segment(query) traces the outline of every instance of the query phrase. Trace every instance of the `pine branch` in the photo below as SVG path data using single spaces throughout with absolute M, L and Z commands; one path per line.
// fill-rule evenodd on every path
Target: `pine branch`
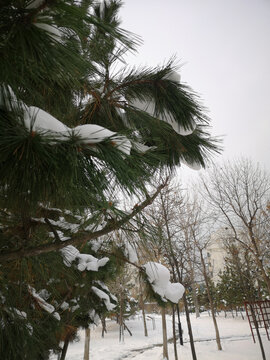
M 46 218 L 44 219 L 47 224 L 51 230 L 54 236 L 57 243 L 61 243 L 61 241 L 56 229 L 54 227 L 51 223 L 48 218 Z
M 76 237 L 59 243 L 59 242 L 47 244 L 25 249 L 21 249 L 3 254 L 0 255 L 0 262 L 4 262 L 27 257 L 36 256 L 54 251 L 59 250 L 69 245 L 78 245 L 105 235 L 120 228 L 149 205 L 152 204 L 155 199 L 161 191 L 167 184 L 167 178 L 164 183 L 160 185 L 152 196 L 147 195 L 146 199 L 139 205 L 134 208 L 129 214 L 125 216 L 121 219 L 117 221 L 110 221 L 103 229 L 93 232 L 82 237 Z
M 119 85 L 106 94 L 107 99 L 108 98 L 114 93 L 124 88 L 126 88 L 131 85 L 146 84 L 152 84 L 157 80 L 148 79 L 150 80 L 142 79 L 137 79 L 139 80 L 134 80 L 126 82 L 123 83 Z
M 51 5 L 51 4 L 55 2 L 55 0 L 44 0 L 40 5 L 32 10 L 25 18 L 26 22 L 30 21 L 36 16 L 43 10 L 47 7 Z

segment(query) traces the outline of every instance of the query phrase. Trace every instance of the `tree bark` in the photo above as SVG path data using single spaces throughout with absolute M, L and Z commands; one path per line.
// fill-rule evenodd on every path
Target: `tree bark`
M 178 322 L 179 335 L 180 345 L 183 345 L 183 333 L 181 324 L 180 313 L 179 308 L 179 304 L 176 305 L 177 310 Z
M 139 213 L 145 208 L 149 205 L 151 205 L 160 192 L 167 184 L 167 180 L 158 187 L 153 195 L 151 196 L 148 195 L 144 201 L 138 206 L 134 207 L 132 211 L 121 219 L 117 221 L 110 221 L 105 225 L 103 229 L 90 233 L 88 233 L 82 236 L 76 236 L 70 239 L 63 242 L 46 243 L 38 246 L 30 247 L 25 249 L 23 248 L 16 250 L 7 252 L 0 255 L 0 262 L 4 262 L 18 259 L 27 257 L 36 256 L 46 253 L 61 249 L 69 245 L 78 245 L 86 243 L 86 242 L 107 234 L 120 228 Z
M 187 324 L 189 337 L 190 341 L 190 345 L 191 349 L 192 357 L 193 360 L 197 360 L 196 352 L 194 342 L 193 336 L 191 323 L 190 319 L 188 306 L 185 292 L 184 291 L 183 300 L 185 311 Z M 182 280 L 178 265 L 178 262 L 176 258 L 174 256 L 174 262 L 176 267 L 176 271 L 179 283 L 180 282 L 182 282 Z
M 207 274 L 206 269 L 205 261 L 204 261 L 202 253 L 202 251 L 200 248 L 201 263 L 202 261 L 203 270 L 203 274 L 205 281 L 207 292 L 208 297 L 210 305 L 211 311 L 211 313 L 215 330 L 216 335 L 216 339 L 218 350 L 222 350 L 221 342 L 220 337 L 219 331 L 215 315 L 215 310 L 212 297 L 210 292 L 210 288 Z
M 167 335 L 166 320 L 166 316 L 165 309 L 163 306 L 161 309 L 162 318 L 162 322 L 163 340 L 163 360 L 169 360 L 168 351 Z
M 66 355 L 69 343 L 70 338 L 69 334 L 68 337 L 67 335 L 64 341 L 64 345 L 62 349 L 60 360 L 65 360 Z
M 186 318 L 188 330 L 190 342 L 191 351 L 193 360 L 197 360 L 197 359 L 194 342 L 193 336 L 191 323 L 189 313 L 188 305 L 185 293 L 184 292 L 183 299 L 185 309 L 186 317 Z
M 122 292 L 120 295 L 120 305 L 119 322 L 119 342 L 124 342 L 124 327 L 123 310 L 123 305 Z
M 103 314 L 101 318 L 102 328 L 102 337 L 104 337 L 104 334 L 107 333 L 106 324 L 106 318 Z
M 192 283 L 192 296 L 195 308 L 196 318 L 200 317 L 199 305 L 196 291 L 196 284 L 194 283 Z
M 145 310 L 144 306 L 143 293 L 141 282 L 142 281 L 139 281 L 140 291 L 140 303 L 142 311 L 143 320 L 144 330 L 144 336 L 147 337 L 148 337 L 147 322 L 146 324 Z
M 176 341 L 176 337 L 175 320 L 175 305 L 172 305 L 172 320 L 173 336 L 174 352 L 174 354 L 175 360 L 178 360 L 177 347 Z
M 84 358 L 82 359 L 86 360 L 89 360 L 90 348 L 90 328 L 86 328 L 88 329 L 85 329 L 85 335 L 84 352 Z

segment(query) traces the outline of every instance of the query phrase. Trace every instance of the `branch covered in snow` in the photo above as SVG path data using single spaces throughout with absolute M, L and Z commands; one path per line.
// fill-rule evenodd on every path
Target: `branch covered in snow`
M 77 267 L 79 271 L 85 271 L 83 270 L 94 271 L 98 271 L 100 267 L 105 266 L 109 260 L 109 258 L 105 257 L 101 259 L 98 259 L 93 256 L 89 254 L 81 254 L 74 246 L 70 245 L 62 249 L 61 252 L 64 258 L 64 262 L 67 266 L 71 266 L 72 262 L 76 260 L 78 261 Z
M 57 140 L 61 140 L 64 141 L 69 139 L 73 135 L 77 136 L 82 144 L 88 144 L 90 145 L 102 142 L 107 139 L 111 139 L 111 143 L 124 153 L 128 155 L 130 154 L 131 144 L 129 140 L 125 137 L 115 133 L 98 125 L 90 124 L 80 125 L 71 129 L 65 125 L 60 121 L 45 111 L 33 106 L 29 106 L 24 113 L 24 124 L 28 130 L 38 132 L 43 135 L 48 134 Z
M 102 300 L 103 300 L 106 307 L 108 311 L 110 311 L 114 309 L 116 305 L 111 303 L 110 300 L 110 298 L 108 294 L 94 286 L 91 287 L 91 288 L 96 295 Z
M 152 196 L 148 196 L 141 204 L 137 206 L 129 213 L 118 221 L 110 222 L 105 225 L 102 229 L 89 233 L 84 236 L 80 237 L 74 237 L 70 239 L 63 242 L 57 243 L 56 242 L 52 243 L 45 244 L 38 246 L 26 249 L 22 249 L 9 252 L 0 255 L 0 261 L 7 261 L 15 259 L 22 257 L 29 257 L 51 252 L 52 251 L 59 250 L 69 245 L 77 245 L 85 243 L 86 241 L 90 241 L 104 235 L 108 234 L 113 231 L 118 229 L 122 226 L 127 223 L 145 208 L 149 205 L 153 203 L 154 199 L 157 197 L 160 192 L 167 184 L 167 180 L 157 188 L 155 192 Z
M 29 292 L 37 302 L 41 308 L 42 308 L 46 311 L 51 314 L 58 320 L 60 320 L 60 316 L 58 312 L 56 312 L 54 306 L 48 303 L 37 293 L 35 289 L 30 286 L 28 286 L 28 290 Z

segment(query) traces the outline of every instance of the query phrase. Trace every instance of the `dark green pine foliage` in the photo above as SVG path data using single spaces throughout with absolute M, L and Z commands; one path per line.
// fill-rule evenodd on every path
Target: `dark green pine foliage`
M 225 270 L 219 275 L 220 279 L 217 284 L 217 290 L 219 302 L 221 306 L 225 308 L 225 310 L 229 310 L 234 309 L 238 306 L 243 306 L 245 299 L 245 294 L 243 291 L 242 285 L 238 275 L 230 266 L 226 266 Z
M 237 309 L 237 307 L 243 307 L 245 301 L 253 301 L 260 300 L 264 299 L 267 293 L 264 292 L 263 283 L 258 283 L 259 278 L 256 273 L 256 267 L 248 254 L 245 254 L 245 258 L 241 260 L 238 256 L 238 264 L 228 258 L 225 270 L 219 275 L 220 279 L 217 284 L 218 302 L 224 306 L 228 309 Z
M 72 254 L 76 248 L 70 246 L 64 249 L 66 255 L 62 252 L 52 252 L 35 257 L 29 257 L 11 262 L 4 262 L 1 267 L 0 287 L 1 291 L 1 308 L 0 355 L 1 359 L 47 359 L 50 351 L 61 352 L 59 345 L 60 341 L 73 340 L 79 327 L 86 327 L 97 321 L 97 315 L 101 317 L 113 310 L 107 307 L 106 303 L 93 291 L 93 286 L 108 295 L 111 304 L 117 306 L 115 299 L 104 285 L 107 281 L 112 281 L 123 265 L 113 255 L 99 268 L 95 270 L 95 259 L 91 258 L 91 271 L 80 266 L 80 257 L 72 259 Z M 43 209 L 42 217 L 31 219 L 32 223 L 31 230 L 35 241 L 39 242 L 48 237 L 53 238 L 57 241 L 63 241 L 75 233 L 80 237 L 80 232 L 89 225 L 89 221 L 84 221 L 84 217 L 67 211 L 63 214 L 60 209 Z M 112 253 L 113 244 L 108 241 L 102 243 L 102 252 L 100 248 L 96 253 L 94 244 L 88 243 L 80 247 L 80 252 L 83 257 L 92 256 L 99 261 L 103 261 L 102 253 L 106 251 Z M 21 224 L 17 224 L 17 229 L 7 228 L 1 232 L 1 249 L 7 241 L 16 244 L 15 232 L 18 236 L 23 231 Z M 48 223 L 51 230 L 48 232 Z
M 200 290 L 198 296 L 198 300 L 200 308 L 206 310 L 210 310 L 210 305 L 207 290 L 204 284 L 201 287 L 200 285 Z M 213 301 L 214 307 L 216 309 L 218 309 L 218 305 L 217 288 L 213 281 L 209 280 L 210 293 Z
M 172 61 L 162 67 L 136 70 L 125 67 L 114 73 L 112 69 L 128 50 L 134 50 L 139 39 L 120 28 L 117 13 L 121 4 L 118 0 L 100 4 L 90 1 L 56 0 L 2 0 L 0 6 L 0 242 L 0 256 L 19 253 L 11 260 L 2 262 L 0 269 L 0 359 L 47 359 L 50 350 L 59 351 L 59 343 L 67 334 L 75 336 L 77 326 L 85 326 L 94 320 L 89 314 L 90 309 L 101 314 L 106 310 L 104 301 L 100 301 L 92 290 L 96 280 L 106 282 L 106 278 L 114 275 L 119 267 L 112 259 L 97 271 L 78 270 L 78 256 L 69 266 L 63 262 L 63 253 L 49 250 L 31 257 L 26 256 L 29 249 L 50 246 L 61 242 L 64 237 L 80 240 L 102 223 L 105 225 L 115 217 L 120 218 L 124 214 L 114 205 L 118 200 L 111 194 L 137 194 L 143 192 L 146 184 L 157 169 L 172 168 L 183 160 L 204 165 L 210 153 L 217 150 L 216 142 L 208 135 L 208 121 L 192 92 L 184 85 L 171 79 L 174 68 Z M 78 125 L 96 124 L 117 133 L 95 141 L 86 140 L 73 129 Z M 159 120 L 169 112 L 176 123 L 186 130 L 196 129 L 188 136 L 179 135 L 168 122 Z M 81 243 L 80 252 L 103 258 L 101 253 L 94 254 L 91 243 Z M 47 127 L 49 118 L 61 127 L 68 126 L 69 130 L 62 134 Z M 155 111 L 148 114 L 137 102 L 153 102 Z M 118 141 L 124 141 L 127 148 L 124 152 Z M 63 302 L 69 303 L 69 308 L 60 307 Z M 41 113 L 46 117 L 41 122 Z M 64 229 L 66 223 L 73 224 Z M 34 125 L 40 121 L 39 128 Z
M 218 150 L 217 142 L 211 138 L 208 132 L 209 119 L 205 116 L 195 94 L 183 83 L 177 81 L 175 72 L 177 68 L 172 60 L 163 66 L 152 68 L 129 68 L 125 62 L 125 54 L 128 49 L 113 38 L 103 33 L 102 29 L 97 28 L 89 45 L 89 58 L 95 65 L 98 70 L 98 74 L 95 78 L 95 89 L 93 89 L 93 79 L 89 79 L 89 84 L 86 83 L 84 91 L 88 93 L 91 99 L 85 107 L 83 117 L 84 122 L 103 125 L 112 130 L 121 131 L 131 136 L 134 140 L 150 147 L 151 151 L 145 152 L 143 156 L 145 162 L 154 166 L 165 165 L 172 167 L 184 160 L 189 163 L 200 163 L 203 167 L 210 153 Z M 113 26 L 119 23 L 117 12 L 121 2 L 115 1 L 113 6 L 105 6 L 101 12 L 99 6 L 95 7 L 95 15 L 105 22 Z M 168 122 L 159 120 L 163 118 L 171 118 L 186 131 L 196 128 L 190 135 L 186 136 L 179 135 Z M 135 144 L 133 148 L 134 156 L 138 148 Z M 144 111 L 149 103 L 149 111 Z

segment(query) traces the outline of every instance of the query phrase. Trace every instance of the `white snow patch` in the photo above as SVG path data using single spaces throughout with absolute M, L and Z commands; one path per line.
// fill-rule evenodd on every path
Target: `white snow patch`
M 197 171 L 201 169 L 201 164 L 197 162 L 189 163 L 186 161 L 182 159 L 181 162 L 182 163 L 188 167 L 193 170 L 196 170 Z
M 166 302 L 168 300 L 176 304 L 181 299 L 183 295 L 185 290 L 182 284 L 178 283 L 170 283 L 170 273 L 168 269 L 160 263 L 152 262 L 147 262 L 144 266 L 148 279 L 154 291 L 161 296 L 162 300 Z
M 135 245 L 133 245 L 126 241 L 124 244 L 125 248 L 124 252 L 125 256 L 129 259 L 130 262 L 135 263 L 138 261 L 138 258 L 136 250 L 134 246 Z
M 64 301 L 60 306 L 61 309 L 63 310 L 67 310 L 69 308 L 69 304 L 68 303 Z
M 61 41 L 62 32 L 55 26 L 45 23 L 39 23 L 38 22 L 34 23 L 35 26 L 45 31 L 49 34 L 50 37 L 59 42 Z
M 96 313 L 94 309 L 91 309 L 88 313 L 90 318 L 96 326 L 97 325 L 98 325 L 100 318 L 98 314 Z
M 30 335 L 34 334 L 33 333 L 33 328 L 31 324 L 29 322 L 28 324 L 27 322 L 26 327 Z
M 174 130 L 180 135 L 183 136 L 187 136 L 193 133 L 196 128 L 196 124 L 195 121 L 192 121 L 189 127 L 184 127 L 179 124 L 171 113 L 167 111 L 164 112 L 164 114 L 159 114 L 157 117 L 155 114 L 155 105 L 154 101 L 143 101 L 136 99 L 131 101 L 130 100 L 130 104 L 138 109 L 146 112 L 152 116 L 156 117 L 160 120 L 165 122 L 171 125 Z M 180 83 L 180 74 L 173 70 L 168 74 L 163 78 L 171 81 L 173 81 L 176 83 Z
M 110 298 L 109 298 L 108 294 L 94 286 L 91 287 L 91 288 L 96 295 L 102 300 L 103 300 L 106 307 L 108 311 L 110 311 L 114 309 L 116 305 L 115 305 L 110 302 Z
M 101 267 L 105 265 L 109 260 L 109 258 L 105 257 L 101 259 L 98 259 L 91 255 L 87 254 L 80 254 L 76 257 L 79 259 L 78 270 L 82 271 L 86 270 L 93 271 L 98 271 L 99 267 Z
M 151 147 L 146 145 L 142 143 L 133 141 L 132 144 L 136 151 L 137 150 L 139 152 L 144 153 L 150 150 L 152 150 L 156 148 L 155 146 L 151 146 Z
M 160 120 L 165 122 L 169 124 L 178 134 L 182 136 L 186 136 L 192 134 L 197 126 L 193 120 L 191 127 L 189 128 L 185 128 L 178 123 L 170 112 L 166 111 L 162 114 L 156 115 L 155 112 L 155 105 L 154 101 L 144 101 L 136 99 L 129 102 L 131 106 L 132 106 L 138 109 L 146 112 L 150 115 L 159 119 Z
M 60 316 L 55 310 L 54 306 L 48 303 L 37 293 L 35 289 L 30 286 L 28 286 L 28 290 L 30 293 L 36 300 L 41 308 L 42 308 L 46 311 L 51 314 L 58 320 L 60 320 Z
M 95 144 L 103 141 L 110 138 L 113 145 L 117 147 L 120 151 L 128 155 L 130 154 L 131 147 L 131 143 L 125 136 L 117 135 L 117 133 L 113 132 L 98 125 L 90 124 L 80 125 L 72 129 L 63 124 L 63 123 L 45 111 L 37 107 L 31 106 L 25 110 L 24 117 L 24 122 L 27 129 L 40 132 L 41 134 L 48 133 L 58 139 L 64 140 L 68 140 L 72 133 L 76 134 L 80 139 L 81 143 L 88 144 Z
M 29 1 L 29 3 L 26 7 L 26 9 L 32 9 L 37 8 L 44 3 L 44 0 L 31 0 L 33 1 Z
M 163 79 L 165 79 L 176 82 L 176 83 L 180 83 L 180 74 L 176 71 L 172 70 L 170 73 L 163 77 Z
M 56 232 L 58 236 L 61 241 L 65 241 L 70 239 L 70 237 L 65 236 L 62 231 L 58 230 L 56 230 Z M 55 233 L 49 232 L 48 235 L 53 238 L 55 237 L 54 234 Z
M 77 255 L 80 254 L 78 250 L 73 246 L 71 245 L 69 245 L 60 250 L 64 258 L 64 262 L 66 266 L 70 267 L 72 262 L 76 259 Z
M 25 125 L 27 129 L 35 131 L 44 132 L 63 133 L 61 132 L 66 133 L 69 129 L 68 127 L 51 115 L 38 107 L 30 106 L 25 112 L 24 119 Z
M 106 264 L 109 260 L 110 259 L 106 257 L 99 259 L 98 259 L 93 256 L 89 254 L 81 254 L 74 246 L 70 245 L 68 245 L 68 246 L 60 250 L 64 258 L 64 262 L 67 266 L 71 266 L 71 263 L 77 259 L 78 263 L 77 267 L 79 271 L 85 271 L 83 270 L 94 271 L 98 271 L 99 267 L 105 266 Z
M 11 308 L 9 309 L 17 314 L 15 315 L 17 315 L 22 318 L 25 319 L 27 318 L 27 314 L 23 311 L 21 311 L 16 308 Z

